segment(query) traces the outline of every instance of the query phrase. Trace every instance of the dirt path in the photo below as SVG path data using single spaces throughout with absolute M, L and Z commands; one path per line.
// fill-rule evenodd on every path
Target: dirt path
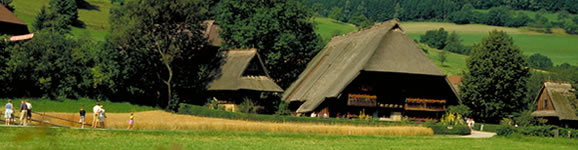
M 496 133 L 490 132 L 477 131 L 473 130 L 470 135 L 462 136 L 459 137 L 466 138 L 490 138 L 497 134 Z

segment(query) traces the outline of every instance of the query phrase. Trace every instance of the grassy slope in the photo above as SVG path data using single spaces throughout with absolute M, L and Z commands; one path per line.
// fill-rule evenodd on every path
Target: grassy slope
M 72 27 L 72 33 L 78 36 L 91 36 L 95 39 L 99 41 L 103 41 L 107 33 L 110 26 L 108 22 L 109 12 L 111 5 L 109 0 L 85 0 L 97 8 L 97 9 L 88 10 L 86 9 L 79 9 L 79 20 L 85 23 L 85 28 Z M 43 5 L 49 6 L 48 5 L 49 0 L 16 0 L 12 3 L 16 8 L 15 15 L 28 24 L 30 29 L 34 21 L 35 17 L 40 10 Z
M 97 146 L 101 149 L 528 149 L 578 149 L 578 140 L 555 138 L 521 137 L 511 138 L 497 137 L 486 139 L 449 138 L 445 136 L 394 137 L 388 136 L 354 136 L 332 135 L 295 134 L 277 133 L 247 132 L 194 131 L 147 131 L 103 130 L 53 129 L 0 127 L 0 149 L 92 149 Z
M 316 28 L 315 31 L 321 36 L 324 41 L 328 42 L 331 38 L 334 32 L 338 32 L 341 34 L 343 34 L 351 32 L 357 30 L 357 29 L 358 28 L 351 24 L 339 22 L 335 20 L 329 18 L 317 17 L 318 18 L 314 18 L 314 23 L 316 24 Z
M 78 112 L 80 107 L 83 107 L 87 112 L 91 112 L 92 108 L 95 104 L 95 100 L 87 99 L 71 100 L 69 99 L 59 100 L 37 99 L 33 98 L 29 100 L 33 107 L 33 112 L 70 112 L 74 113 Z M 106 101 L 100 103 L 106 108 L 107 112 L 113 113 L 132 112 L 140 111 L 157 110 L 157 109 L 147 106 L 143 106 L 133 105 L 127 102 L 120 103 L 118 102 L 110 102 Z M 19 107 L 21 99 L 13 99 L 12 102 L 18 109 Z M 0 99 L 1 108 L 4 108 L 4 106 L 7 102 L 7 99 Z
M 431 48 L 424 44 L 420 44 L 419 46 L 426 49 L 428 51 L 427 56 L 441 69 L 444 74 L 449 75 L 460 75 L 463 71 L 467 69 L 466 62 L 466 60 L 467 56 L 449 52 L 447 54 L 446 62 L 442 65 L 440 60 L 439 59 L 439 53 L 442 51 L 434 48 Z
M 574 35 L 563 35 L 545 34 L 521 30 L 522 29 L 512 28 L 491 26 L 475 24 L 467 25 L 458 25 L 450 23 L 419 22 L 402 22 L 402 28 L 409 33 L 411 38 L 418 40 L 420 35 L 422 35 L 428 30 L 437 29 L 442 27 L 448 31 L 456 31 L 462 37 L 464 45 L 471 45 L 474 43 L 479 43 L 483 37 L 486 37 L 489 31 L 496 29 L 497 30 L 503 30 L 513 37 L 515 44 L 521 48 L 525 55 L 531 55 L 535 53 L 540 53 L 549 57 L 556 64 L 560 64 L 566 62 L 572 64 L 578 64 L 578 43 L 578 36 Z

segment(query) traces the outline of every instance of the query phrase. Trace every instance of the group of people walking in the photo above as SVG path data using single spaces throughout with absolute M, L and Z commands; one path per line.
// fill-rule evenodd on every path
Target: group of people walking
M 105 120 L 107 117 L 106 112 L 103 106 L 97 102 L 93 109 L 93 119 L 91 124 L 92 128 L 105 128 Z M 20 116 L 19 125 L 26 126 L 31 123 L 32 110 L 32 106 L 28 100 L 22 100 L 19 108 Z M 6 125 L 10 125 L 15 124 L 14 118 L 16 109 L 10 98 L 5 106 L 4 116 Z M 79 123 L 81 124 L 81 128 L 84 128 L 85 122 L 86 112 L 81 106 L 79 111 L 80 117 Z M 132 129 L 134 122 L 134 116 L 131 112 L 128 124 L 128 129 Z
M 27 100 L 21 100 L 21 103 L 19 109 L 20 114 L 19 123 L 21 125 L 27 126 L 31 121 L 32 113 L 32 107 L 31 103 Z M 4 119 L 5 117 L 5 124 L 8 125 L 15 124 L 14 115 L 15 117 L 15 107 L 12 103 L 12 101 L 10 98 L 5 106 Z

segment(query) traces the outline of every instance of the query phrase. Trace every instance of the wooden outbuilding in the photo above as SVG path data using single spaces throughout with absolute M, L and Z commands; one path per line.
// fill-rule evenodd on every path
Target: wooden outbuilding
M 0 35 L 6 34 L 9 35 L 24 35 L 29 33 L 29 31 L 26 23 L 25 23 L 14 15 L 11 11 L 1 4 L 0 5 Z
M 222 55 L 223 61 L 220 67 L 220 75 L 209 84 L 208 90 L 211 96 L 218 100 L 220 104 L 224 104 L 231 109 L 230 111 L 235 111 L 235 105 L 241 103 L 245 98 L 249 98 L 253 100 L 268 100 L 268 96 L 283 92 L 283 89 L 276 84 L 270 77 L 263 63 L 261 58 L 256 49 L 242 49 L 238 50 L 231 50 L 223 51 Z M 269 102 L 257 102 L 261 104 L 266 104 Z
M 283 96 L 283 100 L 290 102 L 290 108 L 298 115 L 306 115 L 314 111 L 322 116 L 326 115 L 332 117 L 348 117 L 379 118 L 383 120 L 400 120 L 404 118 L 411 120 L 435 120 L 441 117 L 449 105 L 456 105 L 460 101 L 454 89 L 449 83 L 445 75 L 426 55 L 404 31 L 397 20 L 391 20 L 363 30 L 332 38 L 325 48 L 316 55 L 299 77 L 286 91 Z
M 551 81 L 545 81 L 542 86 L 540 92 L 536 98 L 537 104 L 536 111 L 531 114 L 537 118 L 546 119 L 546 124 L 558 125 L 562 127 L 566 127 L 578 128 L 578 118 L 576 114 L 576 98 L 573 93 L 575 89 L 572 88 L 571 84 L 567 82 Z M 573 102 L 570 100 L 574 100 Z

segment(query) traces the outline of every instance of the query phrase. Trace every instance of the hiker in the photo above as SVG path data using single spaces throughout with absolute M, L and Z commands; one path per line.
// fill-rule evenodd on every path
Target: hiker
M 131 113 L 129 120 L 129 124 L 128 129 L 131 130 L 133 129 L 134 120 L 134 116 L 132 112 Z
M 85 120 L 85 115 L 86 111 L 82 108 L 84 107 L 80 107 L 80 112 L 79 110 L 80 116 L 80 118 L 79 123 L 81 124 L 81 128 L 84 128 Z
M 6 125 L 10 125 L 10 123 L 12 120 L 13 116 L 13 112 L 14 108 L 13 109 L 13 104 L 11 102 L 13 101 L 10 99 L 8 99 L 8 101 L 6 105 L 5 106 L 5 116 L 4 114 Z
M 105 110 L 102 105 L 100 105 L 99 118 L 99 122 L 102 128 L 105 128 L 105 119 L 106 117 Z
M 27 117 L 26 115 L 28 123 L 30 124 L 32 119 L 32 106 L 30 102 L 28 101 L 30 100 L 25 100 L 25 102 L 27 106 Z
M 99 120 L 98 121 L 99 117 L 99 112 L 101 108 L 99 102 L 96 102 L 96 104 L 93 108 L 93 116 L 92 127 L 95 128 L 96 128 L 97 125 Z
M 20 113 L 20 124 L 24 126 L 27 126 L 27 113 L 28 109 L 25 101 L 23 100 L 21 100 L 20 111 L 21 115 Z

